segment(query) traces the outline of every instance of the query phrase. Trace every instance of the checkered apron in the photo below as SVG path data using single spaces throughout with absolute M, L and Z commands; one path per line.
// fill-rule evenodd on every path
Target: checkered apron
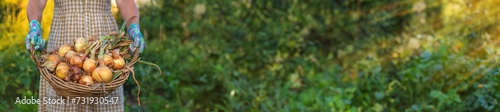
M 64 44 L 70 44 L 78 37 L 101 36 L 113 31 L 117 31 L 118 27 L 114 17 L 111 11 L 111 0 L 54 0 L 54 12 L 52 25 L 49 37 L 47 50 L 52 51 Z M 115 104 L 74 104 L 70 103 L 62 104 L 45 104 L 42 102 L 39 104 L 38 111 L 60 112 L 89 111 L 96 111 L 100 112 L 107 111 L 124 111 L 124 105 L 123 86 L 121 86 L 113 92 L 104 97 L 111 98 L 118 97 L 119 102 Z M 48 82 L 41 78 L 40 79 L 39 99 L 42 101 L 49 98 L 54 99 L 60 98 L 55 92 Z

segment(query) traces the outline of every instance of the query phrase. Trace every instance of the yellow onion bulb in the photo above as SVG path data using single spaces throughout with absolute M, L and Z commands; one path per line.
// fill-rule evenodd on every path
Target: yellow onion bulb
M 125 60 L 121 57 L 116 58 L 118 59 L 113 59 L 112 66 L 113 64 L 113 69 L 115 70 L 122 69 L 125 65 Z
M 110 67 L 105 66 L 101 66 L 97 68 L 92 72 L 92 78 L 97 82 L 103 82 L 107 83 L 111 82 L 113 74 L 112 73 L 111 69 L 108 68 Z
M 54 71 L 58 63 L 57 62 L 53 62 L 48 61 L 42 65 L 44 66 L 50 71 Z
M 64 57 L 67 52 L 72 50 L 72 47 L 66 44 L 65 44 L 61 46 L 60 45 L 58 52 L 58 53 L 60 57 Z
M 104 60 L 104 64 L 108 66 L 112 63 L 113 59 L 110 55 L 104 54 L 104 58 L 103 56 Z
M 89 74 L 93 72 L 91 71 L 95 71 L 93 70 L 96 69 L 97 65 L 97 62 L 93 59 L 88 59 L 84 61 L 83 64 L 82 68 L 85 72 Z
M 57 65 L 60 61 L 60 59 L 58 55 L 54 54 L 50 55 L 49 55 L 47 59 L 47 61 L 42 65 L 44 66 L 48 69 L 50 70 L 48 71 L 54 71 Z
M 72 51 L 68 51 L 65 55 L 64 57 L 68 63 L 69 61 L 70 63 L 71 58 L 78 55 L 77 54 L 76 52 L 71 50 Z
M 77 66 L 78 68 L 82 68 L 83 64 L 83 60 L 78 56 L 73 56 L 70 61 L 70 64 L 73 65 Z
M 57 66 L 56 71 L 56 76 L 61 79 L 65 79 L 69 74 L 69 70 L 70 68 L 68 64 L 64 62 L 61 63 L 60 62 Z
M 86 42 L 85 38 L 81 37 L 80 37 L 75 40 L 75 44 L 74 48 L 75 46 L 75 51 L 78 52 L 83 52 L 85 51 L 87 42 Z
M 85 85 L 92 85 L 94 82 L 93 78 L 89 75 L 83 75 L 78 82 L 79 83 Z
M 47 61 L 58 62 L 60 61 L 60 57 L 59 59 L 58 55 L 54 54 L 52 54 L 48 56 Z
M 119 52 L 120 54 L 120 50 L 119 49 L 115 49 L 111 51 L 112 56 L 115 60 L 116 59 L 120 57 Z

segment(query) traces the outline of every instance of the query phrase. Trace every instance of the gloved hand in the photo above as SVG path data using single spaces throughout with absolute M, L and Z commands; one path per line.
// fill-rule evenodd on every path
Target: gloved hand
M 41 27 L 38 21 L 36 20 L 32 20 L 29 25 L 30 29 L 30 30 L 27 35 L 25 41 L 26 49 L 29 50 L 32 44 L 33 46 L 34 44 L 34 49 L 37 50 L 43 50 L 46 42 L 45 41 L 41 36 Z
M 144 49 L 145 45 L 145 43 L 142 33 L 140 31 L 139 25 L 135 23 L 134 23 L 130 25 L 128 30 L 128 34 L 129 38 L 133 40 L 133 42 L 130 46 L 130 51 L 132 51 L 133 52 L 137 46 L 139 49 L 139 53 L 142 53 Z

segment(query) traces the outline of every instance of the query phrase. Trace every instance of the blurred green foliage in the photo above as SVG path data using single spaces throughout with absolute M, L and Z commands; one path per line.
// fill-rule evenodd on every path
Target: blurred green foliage
M 366 0 L 324 0 L 310 1 L 288 0 L 274 1 L 252 0 L 231 1 L 227 0 L 208 1 L 192 0 L 153 0 L 140 5 L 141 19 L 140 23 L 147 42 L 146 50 L 141 54 L 142 60 L 159 64 L 163 72 L 161 75 L 154 67 L 139 63 L 135 66 L 136 76 L 141 85 L 141 107 L 137 106 L 135 97 L 138 89 L 134 81 L 127 81 L 125 85 L 126 110 L 132 111 L 354 111 L 496 111 L 500 109 L 497 99 L 500 98 L 498 80 L 499 69 L 498 64 L 499 50 L 497 46 L 498 18 L 497 8 L 491 5 L 498 2 L 487 0 L 483 1 L 455 2 L 424 0 L 420 1 Z M 0 74 L 7 74 L 0 77 L 0 109 L 8 110 L 15 109 L 20 111 L 36 109 L 36 105 L 13 105 L 14 97 L 25 95 L 37 97 L 39 77 L 29 55 L 21 46 L 3 49 L 0 55 Z M 2 20 L 0 26 L 13 22 Z

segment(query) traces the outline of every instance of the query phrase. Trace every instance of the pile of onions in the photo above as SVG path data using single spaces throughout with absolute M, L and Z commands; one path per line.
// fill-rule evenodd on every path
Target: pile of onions
M 114 72 L 118 72 L 123 69 L 126 63 L 123 57 L 126 53 L 120 56 L 120 50 L 122 49 L 126 50 L 125 46 L 127 46 L 130 44 L 129 40 L 117 39 L 111 38 L 112 36 L 105 36 L 98 39 L 99 40 L 93 39 L 80 37 L 75 40 L 74 44 L 66 44 L 62 45 L 55 51 L 50 54 L 46 56 L 46 60 L 43 65 L 46 68 L 51 72 L 64 81 L 78 83 L 84 85 L 91 85 L 95 83 L 108 83 L 112 81 L 114 76 Z M 116 73 L 117 75 L 120 73 Z

